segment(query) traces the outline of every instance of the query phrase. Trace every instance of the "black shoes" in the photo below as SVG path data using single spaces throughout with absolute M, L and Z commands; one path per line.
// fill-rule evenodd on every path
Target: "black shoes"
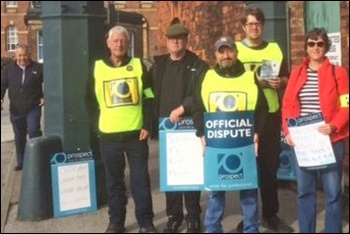
M 14 168 L 14 171 L 21 171 L 23 166 L 18 164 L 18 166 L 17 164 Z
M 288 225 L 282 220 L 277 216 L 276 215 L 272 217 L 267 219 L 263 219 L 262 223 L 260 224 L 264 227 L 273 231 L 277 233 L 291 233 L 295 230 L 293 228 Z M 239 233 L 243 233 L 243 220 L 238 223 L 236 230 Z
M 139 232 L 140 233 L 157 233 L 157 231 L 153 224 L 147 227 L 140 227 Z
M 168 221 L 166 226 L 164 230 L 163 229 L 163 233 L 177 233 L 180 226 L 181 226 L 182 222 L 183 221 L 175 220 L 177 219 L 170 218 Z
M 125 232 L 125 228 L 124 225 L 120 225 L 112 223 L 109 223 L 109 225 L 105 232 L 106 233 L 123 233 Z
M 275 215 L 270 218 L 266 219 L 263 219 L 262 224 L 260 224 L 264 227 L 274 231 L 278 233 L 291 233 L 295 230 L 293 228 L 288 225 L 282 220 L 277 216 Z
M 187 229 L 186 233 L 200 233 L 201 231 L 201 225 L 199 221 L 187 221 Z
M 243 233 L 243 220 L 241 220 L 238 224 L 236 228 L 236 231 L 239 233 Z

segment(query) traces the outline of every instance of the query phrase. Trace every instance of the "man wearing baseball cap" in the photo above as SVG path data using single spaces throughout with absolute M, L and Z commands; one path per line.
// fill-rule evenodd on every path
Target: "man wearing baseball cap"
M 158 127 L 158 121 L 160 117 L 168 117 L 173 122 L 179 122 L 183 117 L 190 117 L 193 104 L 193 84 L 199 75 L 207 70 L 208 66 L 192 52 L 186 49 L 188 40 L 189 31 L 185 26 L 181 24 L 178 18 L 175 18 L 166 31 L 166 41 L 168 53 L 154 58 L 155 62 L 152 66 L 150 72 L 152 79 L 152 89 L 155 95 L 155 122 L 154 126 Z M 168 221 L 163 233 L 177 233 L 184 219 L 185 218 L 187 226 L 186 233 L 198 233 L 201 229 L 200 215 L 201 211 L 200 202 L 200 191 L 178 191 L 174 192 L 165 192 L 166 196 L 166 213 L 168 217 Z M 187 214 L 184 218 L 183 209 L 183 201 L 187 210 Z M 158 128 L 153 131 L 158 135 Z
M 256 147 L 255 152 L 257 151 L 259 136 L 262 132 L 267 115 L 268 108 L 267 103 L 262 90 L 254 73 L 250 71 L 246 72 L 242 63 L 237 59 L 238 51 L 235 42 L 229 37 L 222 37 L 214 43 L 216 63 L 215 67 L 207 71 L 198 81 L 195 86 L 194 95 L 194 110 L 193 117 L 195 126 L 197 130 L 196 135 L 201 138 L 204 148 L 206 144 L 204 132 L 205 127 L 203 118 L 204 112 L 223 112 L 254 111 L 255 127 L 254 142 Z M 225 204 L 225 191 L 212 191 L 209 195 L 204 223 L 207 233 L 221 233 L 225 231 L 222 228 L 221 222 L 224 216 Z M 244 219 L 244 233 L 259 233 L 258 194 L 257 189 L 249 189 L 245 190 L 240 190 L 240 204 Z M 235 94 L 244 94 L 245 98 L 235 100 L 235 105 L 232 103 L 221 104 L 212 102 L 223 100 L 219 95 L 224 95 L 228 93 Z M 213 93 L 217 94 L 215 100 L 209 99 Z M 215 155 L 206 155 L 206 157 L 215 157 Z M 239 109 L 235 108 L 240 105 Z

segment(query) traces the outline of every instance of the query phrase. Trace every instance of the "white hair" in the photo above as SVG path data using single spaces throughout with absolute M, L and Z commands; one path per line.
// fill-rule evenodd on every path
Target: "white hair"
M 115 26 L 109 30 L 108 35 L 109 40 L 113 34 L 118 33 L 124 33 L 127 38 L 128 42 L 130 40 L 130 36 L 126 28 L 122 26 Z

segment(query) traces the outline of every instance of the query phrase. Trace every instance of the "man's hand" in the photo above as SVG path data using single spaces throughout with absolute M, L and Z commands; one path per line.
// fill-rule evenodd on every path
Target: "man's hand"
M 183 106 L 181 104 L 180 106 L 176 108 L 171 112 L 169 117 L 171 121 L 172 122 L 174 123 L 180 121 L 182 118 L 183 113 L 184 115 L 185 110 Z
M 142 141 L 143 140 L 147 140 L 149 136 L 149 132 L 147 130 L 143 129 L 141 129 L 139 136 L 139 140 Z
M 39 106 L 43 106 L 44 104 L 44 98 L 40 98 L 39 102 Z
M 336 127 L 332 124 L 324 124 L 326 125 L 319 126 L 318 129 L 319 132 L 325 135 L 329 135 L 335 131 L 336 129 Z

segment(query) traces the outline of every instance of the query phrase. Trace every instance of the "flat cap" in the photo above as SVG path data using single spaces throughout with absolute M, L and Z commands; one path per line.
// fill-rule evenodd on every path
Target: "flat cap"
M 179 23 L 175 23 L 168 27 L 166 31 L 166 35 L 168 38 L 180 36 L 186 35 L 186 37 L 189 33 L 189 30 L 183 25 Z

